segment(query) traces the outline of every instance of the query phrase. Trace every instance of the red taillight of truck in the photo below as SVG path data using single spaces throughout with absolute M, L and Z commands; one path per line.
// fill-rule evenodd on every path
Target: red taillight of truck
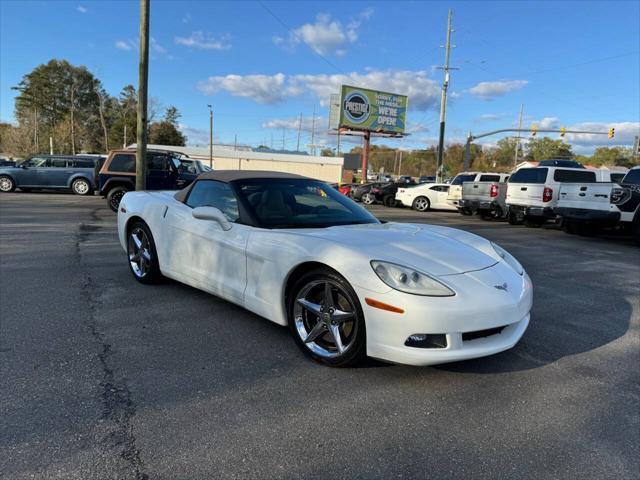
M 547 187 L 545 187 L 543 191 L 543 202 L 548 202 L 552 200 L 553 191 L 551 188 Z
M 492 197 L 493 198 L 498 196 L 498 185 L 493 184 L 490 188 L 490 197 Z

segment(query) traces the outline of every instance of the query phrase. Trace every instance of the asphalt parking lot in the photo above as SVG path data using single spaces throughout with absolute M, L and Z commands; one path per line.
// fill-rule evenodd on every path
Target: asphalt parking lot
M 371 208 L 380 219 L 432 223 L 466 229 L 500 243 L 521 261 L 534 282 L 535 298 L 530 327 L 515 349 L 487 358 L 428 368 L 405 367 L 369 361 L 360 368 L 332 369 L 309 362 L 297 349 L 287 330 L 203 292 L 169 281 L 157 286 L 143 286 L 133 281 L 116 238 L 115 217 L 102 198 L 80 198 L 72 195 L 13 193 L 0 196 L 0 478 L 88 479 L 325 478 L 459 478 L 640 479 L 640 250 L 624 237 L 583 237 L 567 235 L 555 227 L 532 229 L 445 212 L 416 213 L 407 209 Z

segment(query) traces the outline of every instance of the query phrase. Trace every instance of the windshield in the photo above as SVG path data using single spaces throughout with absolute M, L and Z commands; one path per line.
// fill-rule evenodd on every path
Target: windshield
M 451 183 L 453 185 L 460 185 L 464 182 L 468 182 L 474 180 L 476 176 L 475 174 L 469 174 L 463 175 L 465 174 L 459 174 L 461 175 L 457 175 Z
M 340 225 L 379 223 L 377 219 L 366 210 L 331 187 L 323 182 L 307 179 L 275 178 L 277 179 L 253 179 L 234 182 L 237 192 L 245 206 L 253 215 L 261 227 L 274 229 L 283 228 L 323 228 Z

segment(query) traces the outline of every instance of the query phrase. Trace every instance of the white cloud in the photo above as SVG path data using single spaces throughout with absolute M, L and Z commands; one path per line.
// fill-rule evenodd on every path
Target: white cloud
M 218 39 L 213 38 L 210 33 L 205 34 L 201 31 L 195 31 L 188 37 L 175 37 L 175 43 L 186 47 L 210 50 L 226 50 L 231 48 L 230 39 L 229 35 L 224 35 Z
M 331 15 L 324 13 L 320 13 L 316 15 L 316 21 L 313 23 L 307 23 L 293 30 L 290 35 L 288 44 L 285 45 L 283 37 L 275 36 L 272 39 L 274 44 L 283 46 L 288 48 L 292 48 L 301 43 L 306 44 L 317 53 L 323 55 L 333 54 L 337 56 L 344 56 L 346 53 L 346 47 L 358 40 L 358 30 L 361 26 L 362 22 L 370 19 L 373 14 L 373 9 L 367 8 L 344 26 L 339 20 L 332 19 Z
M 354 73 L 347 75 L 340 74 L 328 75 L 324 74 L 314 75 L 295 75 L 290 77 L 290 82 L 294 85 L 302 85 L 305 89 L 310 91 L 318 97 L 323 105 L 327 104 L 331 93 L 340 93 L 340 86 L 344 84 L 359 86 L 366 88 L 391 92 L 409 96 L 409 107 L 413 109 L 423 111 L 434 107 L 439 104 L 440 88 L 435 80 L 428 78 L 427 71 L 371 70 L 364 74 Z
M 231 95 L 252 98 L 258 103 L 267 104 L 279 103 L 290 97 L 300 96 L 308 92 L 318 98 L 323 106 L 327 106 L 330 94 L 339 93 L 341 85 L 345 84 L 406 95 L 409 97 L 409 108 L 422 111 L 439 106 L 440 88 L 435 80 L 429 79 L 426 71 L 370 70 L 363 74 L 355 72 L 349 75 L 305 74 L 287 76 L 281 73 L 273 75 L 239 75 L 213 76 L 199 83 L 198 87 L 203 93 L 210 95 L 224 90 Z
M 636 135 L 640 135 L 640 122 L 613 122 L 609 123 L 599 122 L 586 122 L 566 126 L 568 130 L 574 130 L 593 131 L 607 133 L 608 129 L 613 127 L 615 131 L 614 139 L 608 139 L 608 137 L 602 134 L 598 135 L 594 134 L 565 134 L 565 140 L 573 145 L 586 147 L 589 146 L 593 147 L 598 146 L 633 146 L 634 138 Z
M 520 89 L 525 87 L 529 82 L 525 80 L 499 80 L 501 81 L 481 82 L 467 91 L 471 94 L 484 99 L 487 100 L 504 95 L 509 92 Z
M 159 54 L 163 54 L 167 53 L 167 49 L 161 45 L 156 41 L 154 37 L 150 37 L 150 45 L 151 51 L 152 51 Z
M 559 118 L 555 117 L 545 117 L 540 120 L 531 123 L 536 124 L 539 129 L 554 129 L 559 128 Z
M 287 91 L 285 85 L 285 75 L 281 73 L 273 75 L 250 75 L 242 76 L 238 75 L 216 76 L 209 77 L 206 81 L 199 82 L 198 89 L 206 95 L 211 95 L 223 90 L 234 96 L 247 97 L 252 99 L 261 104 L 275 104 L 283 101 L 287 95 Z
M 495 121 L 500 119 L 504 116 L 500 114 L 484 114 L 480 115 L 479 120 L 484 121 Z
M 132 50 L 135 46 L 135 43 L 131 40 L 119 40 L 115 42 L 115 46 L 116 48 L 121 50 L 128 51 Z
M 76 9 L 79 12 L 83 14 L 87 13 L 88 12 L 88 8 L 87 8 L 82 5 L 78 5 Z

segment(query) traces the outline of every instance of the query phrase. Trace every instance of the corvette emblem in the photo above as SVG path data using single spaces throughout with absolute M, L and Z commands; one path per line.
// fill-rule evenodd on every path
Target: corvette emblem
M 494 288 L 501 290 L 508 291 L 508 286 L 506 282 L 501 285 L 494 285 Z

